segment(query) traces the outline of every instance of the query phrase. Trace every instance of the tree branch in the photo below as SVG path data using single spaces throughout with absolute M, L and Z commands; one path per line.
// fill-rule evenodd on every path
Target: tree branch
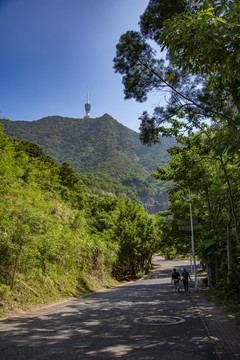
M 203 106 L 197 103 L 193 100 L 187 96 L 186 96 L 180 92 L 175 88 L 161 76 L 160 76 L 158 72 L 156 71 L 150 66 L 144 62 L 141 62 L 140 60 L 140 64 L 150 71 L 162 81 L 165 85 L 171 89 L 178 95 L 187 101 L 188 101 L 193 105 L 203 110 L 204 112 L 209 113 L 209 112 L 218 116 L 223 117 L 229 120 L 232 120 L 228 116 L 223 113 L 212 110 L 213 109 L 206 108 Z

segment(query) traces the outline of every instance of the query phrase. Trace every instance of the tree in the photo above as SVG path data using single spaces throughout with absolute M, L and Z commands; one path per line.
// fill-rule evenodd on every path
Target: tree
M 142 143 L 150 145 L 161 140 L 159 135 L 175 137 L 180 146 L 170 149 L 171 160 L 169 166 L 158 169 L 155 176 L 160 179 L 173 181 L 197 193 L 203 219 L 204 229 L 198 250 L 200 255 L 210 260 L 214 258 L 221 263 L 222 272 L 228 266 L 229 279 L 237 267 L 240 244 L 239 220 L 240 214 L 238 175 L 240 135 L 239 129 L 240 123 L 240 52 L 239 1 L 222 0 L 192 1 L 180 1 L 151 0 L 140 20 L 140 32 L 128 32 L 120 37 L 114 62 L 115 71 L 123 75 L 123 79 L 125 98 L 134 98 L 138 101 L 146 101 L 148 93 L 154 90 L 167 94 L 166 104 L 155 107 L 152 116 L 145 112 L 141 115 L 140 136 Z M 184 207 L 174 188 L 170 194 L 171 208 L 176 212 L 182 212 Z M 154 40 L 161 51 L 165 51 L 165 60 L 158 57 L 147 40 Z M 235 255 L 231 254 L 231 249 L 235 249 Z
M 144 210 L 142 206 L 135 204 L 129 200 L 124 200 L 111 196 L 107 196 L 102 198 L 96 198 L 91 200 L 88 214 L 89 218 L 88 223 L 92 232 L 98 236 L 103 236 L 109 247 L 114 247 L 116 251 L 116 260 L 113 273 L 118 278 L 128 276 L 135 277 L 139 271 L 142 272 L 147 271 L 151 265 L 152 256 L 157 247 L 156 223 L 153 216 L 147 214 Z
M 79 184 L 79 179 L 76 174 L 72 167 L 71 167 L 69 163 L 65 162 L 64 161 L 60 168 L 60 177 L 61 183 L 65 186 L 70 188 L 74 188 L 75 185 Z
M 208 139 L 195 133 L 195 135 L 183 140 L 181 148 L 176 146 L 168 150 L 171 155 L 169 163 L 164 167 L 158 168 L 155 177 L 163 180 L 173 181 L 174 184 L 169 192 L 170 205 L 169 209 L 172 214 L 175 221 L 172 225 L 174 232 L 172 236 L 179 240 L 173 240 L 173 243 L 183 244 L 182 239 L 182 234 L 174 230 L 175 224 L 178 219 L 189 220 L 189 204 L 187 204 L 188 192 L 189 187 L 195 195 L 193 199 L 194 216 L 198 221 L 202 233 L 199 237 L 199 254 L 202 254 L 205 262 L 213 264 L 215 260 L 219 260 L 219 256 L 218 251 L 223 247 L 227 248 L 228 260 L 228 273 L 230 278 L 232 274 L 233 263 L 233 259 L 231 255 L 232 248 L 239 244 L 238 232 L 239 230 L 239 221 L 237 219 L 237 225 L 235 229 L 233 226 L 232 203 L 234 201 L 234 211 L 239 215 L 239 190 L 235 180 L 239 175 L 239 170 L 237 162 L 229 164 L 228 159 L 225 155 L 223 159 L 216 158 L 212 161 L 212 153 L 206 145 Z M 209 242 L 213 242 L 216 249 L 215 254 L 211 253 L 211 258 L 204 253 L 203 248 L 208 246 Z M 229 193 L 229 182 L 231 185 L 231 194 Z M 225 170 L 228 175 L 226 179 Z M 185 200 L 181 199 L 184 195 Z
M 173 136 L 181 142 L 189 135 L 197 131 L 207 136 L 208 142 L 206 146 L 213 151 L 213 157 L 221 163 L 228 188 L 228 193 L 236 235 L 240 244 L 238 217 L 231 185 L 223 157 L 223 153 L 237 154 L 240 142 L 239 131 L 240 120 L 239 107 L 240 86 L 239 75 L 239 39 L 240 29 L 238 24 L 240 16 L 238 9 L 239 1 L 234 2 L 230 1 L 193 1 L 185 2 L 177 1 L 176 9 L 171 2 L 167 3 L 163 0 L 151 0 L 140 22 L 141 33 L 133 32 L 128 32 L 121 37 L 117 47 L 117 52 L 114 60 L 116 72 L 123 74 L 123 83 L 125 87 L 125 98 L 133 97 L 138 101 L 145 101 L 149 92 L 154 89 L 162 91 L 167 89 L 171 94 L 165 107 L 156 107 L 152 116 L 144 112 L 141 117 L 140 138 L 143 143 L 150 144 L 159 141 L 159 133 L 163 136 Z M 163 59 L 155 59 L 153 50 L 146 40 L 150 39 L 155 40 L 157 44 L 167 51 L 168 64 L 164 65 Z M 232 67 L 233 73 L 227 77 L 226 65 Z M 225 50 L 219 55 L 222 48 Z
M 156 107 L 153 116 L 143 113 L 140 127 L 141 133 L 140 137 L 143 143 L 148 143 L 159 141 L 159 133 L 166 136 L 175 135 L 186 132 L 191 133 L 196 129 L 205 129 L 211 120 L 211 127 L 218 130 L 221 134 L 222 139 L 221 143 L 215 143 L 219 152 L 227 150 L 234 152 L 239 144 L 238 126 L 240 121 L 239 112 L 239 90 L 240 86 L 239 75 L 239 10 L 239 1 L 206 1 L 176 2 L 177 6 L 173 7 L 173 2 L 168 2 L 161 0 L 151 0 L 140 22 L 141 33 L 130 31 L 120 37 L 114 62 L 115 71 L 123 75 L 125 98 L 134 98 L 138 101 L 146 101 L 148 93 L 154 89 L 170 92 L 166 107 Z M 153 39 L 161 48 L 166 50 L 168 62 L 166 66 L 163 59 L 157 59 L 151 46 L 147 43 L 147 39 Z M 230 66 L 233 71 L 230 75 L 228 70 Z M 166 128 L 165 123 L 169 123 Z
M 119 244 L 118 260 L 114 268 L 124 276 L 128 275 L 132 277 L 137 275 L 138 271 L 145 268 L 146 271 L 151 264 L 152 256 L 157 248 L 157 240 L 155 223 L 153 217 L 147 214 L 141 206 L 133 203 L 129 200 L 119 202 L 119 210 L 114 233 L 114 237 Z

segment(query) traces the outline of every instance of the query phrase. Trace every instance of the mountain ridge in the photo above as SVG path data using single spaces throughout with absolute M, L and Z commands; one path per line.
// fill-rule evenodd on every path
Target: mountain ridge
M 131 189 L 135 194 L 135 200 L 139 200 L 144 204 L 159 205 L 162 201 L 166 202 L 165 187 L 150 176 L 156 169 L 159 166 L 165 165 L 168 160 L 167 148 L 173 145 L 172 139 L 163 138 L 161 146 L 158 144 L 151 147 L 143 146 L 139 139 L 139 134 L 123 125 L 113 118 L 108 114 L 104 114 L 103 116 L 95 118 L 72 118 L 59 116 L 59 115 L 46 117 L 33 121 L 25 121 L 23 120 L 11 121 L 2 120 L 6 134 L 12 137 L 21 138 L 38 144 L 46 154 L 52 156 L 59 163 L 68 162 L 80 176 L 87 173 L 103 173 L 121 183 L 123 187 Z

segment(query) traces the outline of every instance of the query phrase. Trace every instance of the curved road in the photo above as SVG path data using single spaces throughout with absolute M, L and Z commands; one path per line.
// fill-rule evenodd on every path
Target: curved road
M 170 279 L 173 265 L 180 271 L 189 264 L 183 261 L 179 262 L 166 261 L 159 257 L 155 257 L 156 266 L 154 271 L 148 276 L 141 280 L 108 290 L 88 295 L 16 317 L 0 321 L 0 360 L 32 360 L 39 359 L 43 360 L 102 359 L 175 360 L 199 360 L 216 359 L 214 346 L 209 339 L 197 310 L 188 293 L 182 290 L 178 293 L 174 292 Z

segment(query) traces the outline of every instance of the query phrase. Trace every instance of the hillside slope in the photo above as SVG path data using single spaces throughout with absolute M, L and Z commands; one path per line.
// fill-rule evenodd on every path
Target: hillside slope
M 108 177 L 108 184 L 117 182 L 118 186 L 115 186 L 115 190 L 108 185 L 101 183 L 102 190 L 116 193 L 119 196 L 125 194 L 134 200 L 142 203 L 147 206 L 152 206 L 163 207 L 166 200 L 165 185 L 154 180 L 151 176 L 158 166 L 164 165 L 168 160 L 168 155 L 166 149 L 174 144 L 172 140 L 164 138 L 161 145 L 155 145 L 151 147 L 143 146 L 140 142 L 137 132 L 131 130 L 119 123 L 109 115 L 107 113 L 101 117 L 92 119 L 78 119 L 55 116 L 48 117 L 35 121 L 2 121 L 6 134 L 18 138 L 22 138 L 38 144 L 46 153 L 56 159 L 58 163 L 68 162 L 86 183 L 86 176 L 83 174 L 95 174 L 96 184 L 101 173 Z M 93 181 L 87 180 L 88 184 L 91 188 L 96 187 L 94 183 L 94 177 L 90 176 Z
M 0 317 L 14 313 L 17 308 L 26 310 L 32 304 L 40 305 L 56 300 L 79 295 L 87 291 L 94 290 L 111 285 L 117 279 L 121 279 L 125 277 L 135 278 L 146 273 L 151 265 L 152 256 L 157 250 L 159 246 L 159 240 L 157 224 L 154 218 L 146 213 L 142 207 L 134 203 L 130 199 L 125 200 L 112 196 L 92 196 L 81 183 L 77 175 L 69 164 L 65 162 L 60 166 L 37 145 L 22 139 L 13 139 L 4 134 L 0 123 L 0 240 Z

